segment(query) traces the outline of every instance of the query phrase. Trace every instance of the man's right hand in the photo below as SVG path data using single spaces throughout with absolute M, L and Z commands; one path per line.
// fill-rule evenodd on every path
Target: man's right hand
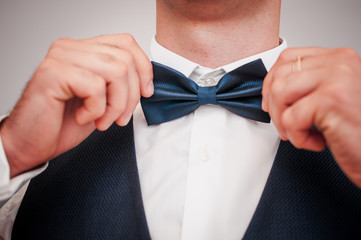
M 114 121 L 121 126 L 127 125 L 141 96 L 149 97 L 153 94 L 152 69 L 151 63 L 132 36 L 126 34 L 102 36 L 84 40 L 60 39 L 52 44 L 44 61 L 40 64 L 12 112 L 2 125 L 0 134 L 2 139 L 3 145 L 10 167 L 10 173 L 11 177 L 33 168 L 76 146 L 96 129 L 105 130 L 111 126 Z

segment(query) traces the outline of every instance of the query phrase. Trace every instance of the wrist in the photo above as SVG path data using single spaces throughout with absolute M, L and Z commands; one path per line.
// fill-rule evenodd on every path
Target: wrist
M 26 171 L 26 167 L 21 167 L 19 163 L 21 162 L 17 161 L 19 153 L 20 153 L 19 148 L 17 148 L 13 145 L 9 139 L 10 136 L 7 136 L 6 124 L 5 123 L 9 117 L 7 116 L 0 120 L 0 134 L 2 145 L 5 155 L 7 161 L 9 166 L 10 172 L 10 178 L 12 178 L 18 175 L 24 171 Z

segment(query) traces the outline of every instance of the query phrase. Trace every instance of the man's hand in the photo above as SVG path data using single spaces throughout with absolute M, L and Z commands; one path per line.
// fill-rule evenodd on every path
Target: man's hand
M 361 188 L 361 60 L 359 55 L 354 51 L 350 49 L 297 48 L 284 51 L 265 79 L 263 89 L 263 109 L 268 111 L 283 140 L 290 140 L 295 147 L 316 151 L 320 151 L 328 145 L 339 165 L 352 181 Z M 302 71 L 293 71 L 294 60 L 298 57 L 302 57 Z
M 125 34 L 102 36 L 86 40 L 59 39 L 52 44 L 46 57 L 37 69 L 14 109 L 1 127 L 1 135 L 5 152 L 9 162 L 11 177 L 32 168 L 74 147 L 86 138 L 96 128 L 100 130 L 106 130 L 114 121 L 119 125 L 123 126 L 128 123 L 141 95 L 148 98 L 153 94 L 152 71 L 151 63 L 132 36 Z

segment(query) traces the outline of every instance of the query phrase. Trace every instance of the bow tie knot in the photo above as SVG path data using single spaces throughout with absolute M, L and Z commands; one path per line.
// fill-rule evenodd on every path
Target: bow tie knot
M 263 112 L 261 108 L 263 80 L 267 73 L 267 71 L 264 66 L 262 60 L 259 59 L 238 68 L 224 75 L 216 86 L 206 87 L 200 87 L 181 73 L 175 70 L 161 64 L 153 62 L 154 86 L 154 93 L 152 97 L 148 98 L 141 98 L 141 103 L 148 125 L 158 124 L 176 119 L 186 115 L 194 111 L 200 106 L 210 104 L 219 105 L 236 114 L 249 119 L 267 123 L 271 121 L 268 113 Z
M 216 96 L 217 91 L 217 87 L 216 86 L 213 86 L 209 87 L 198 87 L 198 105 L 200 106 L 204 105 L 211 104 L 217 105 L 217 94 Z

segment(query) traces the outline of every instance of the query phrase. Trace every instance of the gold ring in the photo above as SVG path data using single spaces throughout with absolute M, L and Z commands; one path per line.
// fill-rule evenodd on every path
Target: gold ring
M 302 58 L 300 56 L 296 56 L 298 57 L 294 59 L 293 64 L 293 72 L 300 72 L 302 69 L 302 65 L 301 61 L 302 63 Z

